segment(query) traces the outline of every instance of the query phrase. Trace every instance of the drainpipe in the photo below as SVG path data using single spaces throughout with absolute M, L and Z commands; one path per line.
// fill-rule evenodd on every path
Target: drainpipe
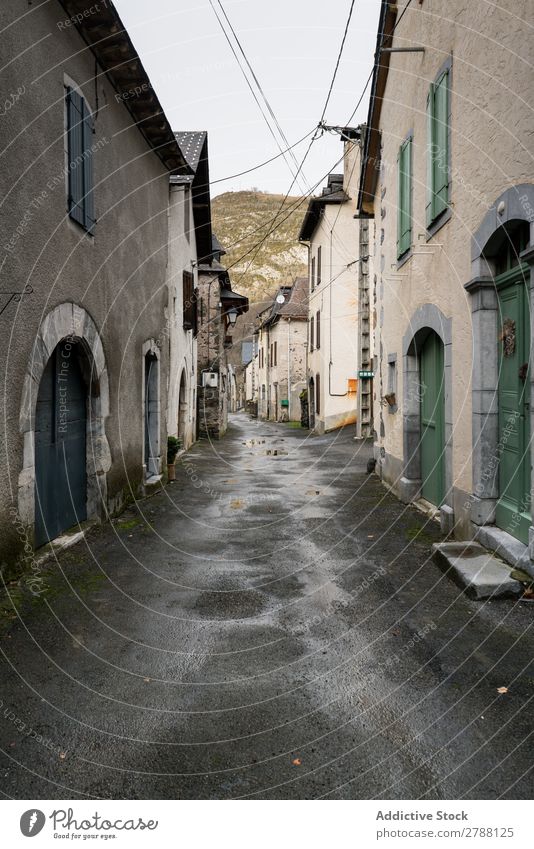
M 291 421 L 291 415 L 290 417 L 291 407 L 291 376 L 290 353 L 290 327 L 291 319 L 292 318 L 288 317 L 288 324 L 287 347 L 287 358 L 288 362 L 287 369 L 287 382 L 288 390 L 287 388 L 288 398 L 288 420 Z

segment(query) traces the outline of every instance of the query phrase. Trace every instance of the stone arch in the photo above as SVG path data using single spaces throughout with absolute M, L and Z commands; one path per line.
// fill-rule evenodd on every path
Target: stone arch
M 496 270 L 495 260 L 507 229 L 513 227 L 515 222 L 529 223 L 531 240 L 520 258 L 530 266 L 529 300 L 530 304 L 531 342 L 530 360 L 533 361 L 534 315 L 534 184 L 518 184 L 507 189 L 495 200 L 471 238 L 471 278 L 464 287 L 470 296 L 473 334 L 472 413 L 472 440 L 473 490 L 470 517 L 475 526 L 494 524 L 498 495 L 498 474 L 488 475 L 487 470 L 495 467 L 494 459 L 497 455 L 499 438 L 497 393 L 499 376 L 497 339 L 499 324 L 498 296 L 494 281 Z M 531 432 L 534 432 L 534 376 L 531 369 Z M 531 446 L 531 462 L 534 461 L 534 448 Z M 531 541 L 531 556 L 534 549 Z
M 145 483 L 161 477 L 161 351 L 154 339 L 149 339 L 142 345 L 142 399 L 143 421 L 143 464 Z M 155 370 L 147 370 L 147 365 L 152 360 L 156 366 Z M 150 444 L 148 449 L 147 442 L 147 437 Z
M 187 371 L 185 365 L 182 369 L 178 386 L 178 400 L 177 435 L 182 441 L 182 448 L 186 447 L 188 416 L 189 406 L 188 401 Z
M 399 486 L 400 498 L 406 503 L 420 498 L 422 486 L 420 448 L 421 426 L 420 398 L 419 351 L 432 330 L 442 340 L 444 351 L 445 459 L 445 500 L 440 509 L 443 530 L 450 530 L 454 524 L 452 489 L 452 320 L 446 317 L 435 304 L 424 304 L 415 311 L 403 339 L 403 471 Z
M 106 474 L 111 467 L 111 454 L 105 431 L 105 421 L 109 413 L 109 381 L 103 345 L 95 323 L 90 315 L 83 307 L 71 302 L 58 305 L 44 318 L 37 333 L 23 383 L 21 408 L 19 418 L 19 430 L 23 437 L 23 467 L 18 479 L 18 509 L 21 520 L 28 526 L 33 527 L 35 518 L 35 421 L 38 392 L 41 379 L 46 366 L 58 344 L 67 338 L 78 344 L 83 354 L 82 370 L 88 391 L 86 468 L 87 472 L 87 518 L 100 518 L 105 513 L 107 502 L 107 485 Z

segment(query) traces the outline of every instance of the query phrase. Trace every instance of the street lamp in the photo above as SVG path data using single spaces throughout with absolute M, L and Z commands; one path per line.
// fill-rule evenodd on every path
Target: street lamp
M 233 308 L 232 308 L 226 312 L 226 316 L 228 320 L 228 323 L 230 327 L 234 327 L 236 323 L 238 317 L 238 313 L 237 309 Z

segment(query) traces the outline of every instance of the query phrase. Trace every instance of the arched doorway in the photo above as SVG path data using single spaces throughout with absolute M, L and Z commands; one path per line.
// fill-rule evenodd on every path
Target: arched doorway
M 79 304 L 64 301 L 45 316 L 36 334 L 32 353 L 28 361 L 23 383 L 19 423 L 20 434 L 23 440 L 23 465 L 18 478 L 18 512 L 22 522 L 33 530 L 35 545 L 39 544 L 54 536 L 53 523 L 60 533 L 79 519 L 100 519 L 107 508 L 107 474 L 113 464 L 105 426 L 109 410 L 109 380 L 104 349 L 97 327 L 90 314 Z M 52 451 L 59 450 L 51 447 L 53 436 L 50 431 L 55 416 L 58 420 L 58 427 L 65 427 L 65 422 L 59 419 L 67 411 L 59 409 L 65 380 L 59 381 L 59 377 L 67 379 L 67 393 L 70 409 L 67 420 L 67 429 L 57 433 L 60 443 L 72 439 L 77 443 L 59 446 L 66 456 L 82 457 L 83 419 L 85 411 L 85 462 L 72 466 L 63 464 L 63 469 L 68 472 L 68 482 L 54 482 L 50 465 Z M 74 506 L 70 515 L 56 521 L 50 511 L 53 505 L 48 494 L 58 487 L 66 491 Z M 85 490 L 85 509 L 80 500 Z M 54 401 L 53 393 L 57 388 L 57 397 Z M 80 402 L 83 393 L 84 405 Z M 67 370 L 63 363 L 69 363 Z
M 185 369 L 183 369 L 181 374 L 179 390 L 178 411 L 178 416 L 177 429 L 178 437 L 181 441 L 183 448 L 185 446 L 188 413 L 187 394 L 187 389 Z
M 530 318 L 534 305 L 534 223 L 531 212 L 534 207 L 534 184 L 521 184 L 507 188 L 491 205 L 472 238 L 471 251 L 472 278 L 464 286 L 470 296 L 473 319 L 473 493 L 469 519 L 479 528 L 477 535 L 483 542 L 489 532 L 493 543 L 496 537 L 490 528 L 486 533 L 486 526 L 495 526 L 526 545 L 534 525 L 531 485 L 533 414 L 530 408 L 534 395 L 533 373 L 529 365 L 532 343 Z M 510 545 L 501 534 L 504 546 Z M 516 542 L 512 550 L 518 551 Z
M 309 378 L 308 391 L 308 403 L 309 427 L 311 431 L 315 426 L 315 382 L 313 377 Z
M 454 525 L 452 474 L 452 319 L 445 316 L 435 304 L 424 304 L 413 313 L 403 340 L 403 459 L 402 474 L 398 483 L 399 496 L 406 504 L 422 497 L 439 508 L 442 531 L 450 532 Z
M 496 508 L 496 525 L 527 544 L 531 517 L 530 493 L 531 481 L 530 436 L 530 347 L 529 268 L 521 262 L 520 255 L 528 243 L 529 227 L 527 222 L 517 222 L 516 226 L 508 226 L 501 247 L 495 258 L 495 284 L 497 291 L 499 313 L 498 354 L 498 498 Z
M 421 346 L 419 352 L 420 414 L 421 438 L 420 451 L 421 473 L 421 496 L 436 507 L 441 507 L 445 496 L 445 481 L 444 458 L 445 445 L 444 394 L 444 353 L 442 341 L 434 331 L 430 331 Z
M 41 378 L 38 391 L 35 419 L 35 545 L 38 547 L 54 539 L 64 531 L 87 518 L 87 492 L 86 447 L 88 390 L 82 371 L 83 352 L 80 345 L 69 337 L 58 344 L 48 361 Z
M 144 380 L 145 392 L 144 428 L 144 454 L 146 478 L 159 475 L 159 452 L 160 448 L 159 427 L 159 362 L 155 353 L 150 350 L 145 355 L 144 367 L 145 371 Z

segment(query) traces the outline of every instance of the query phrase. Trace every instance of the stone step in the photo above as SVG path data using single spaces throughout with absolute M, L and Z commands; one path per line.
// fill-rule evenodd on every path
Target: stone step
M 433 559 L 469 596 L 475 599 L 482 599 L 502 597 L 516 597 L 522 594 L 523 590 L 522 584 L 512 578 L 510 567 L 494 554 L 475 542 L 447 542 L 433 544 Z

